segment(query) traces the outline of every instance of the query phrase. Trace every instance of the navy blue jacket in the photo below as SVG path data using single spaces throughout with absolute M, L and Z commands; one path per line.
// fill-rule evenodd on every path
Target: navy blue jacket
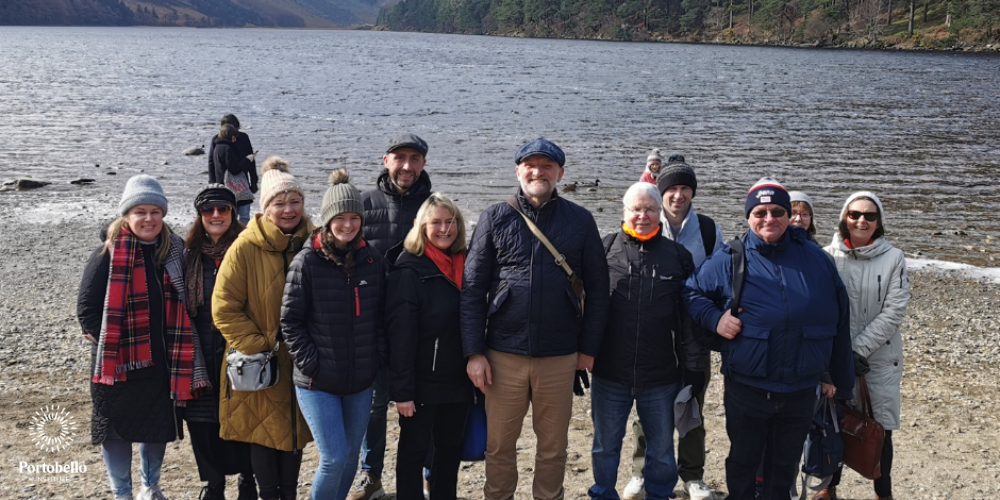
M 519 192 L 516 198 L 522 211 L 532 219 L 585 284 L 586 296 L 585 314 L 581 316 L 578 303 L 566 274 L 543 244 L 533 235 L 521 216 L 505 202 L 488 207 L 481 215 L 472 237 L 465 268 L 460 308 L 464 355 L 483 354 L 487 349 L 535 357 L 559 356 L 579 352 L 592 356 L 599 352 L 609 306 L 609 277 L 600 234 L 590 212 L 554 193 L 552 199 L 536 210 Z
M 740 307 L 745 310 L 737 316 L 742 321 L 742 330 L 734 339 L 722 341 L 722 373 L 740 383 L 772 392 L 789 393 L 816 387 L 823 371 L 829 369 L 840 398 L 851 398 L 854 382 L 849 319 L 849 303 L 847 293 L 834 265 L 825 253 L 809 240 L 804 229 L 790 226 L 779 242 L 770 245 L 749 231 L 742 237 L 746 251 L 746 275 Z M 690 315 L 705 328 L 713 332 L 732 298 L 732 274 L 731 249 L 727 246 L 712 255 L 686 283 L 685 298 Z

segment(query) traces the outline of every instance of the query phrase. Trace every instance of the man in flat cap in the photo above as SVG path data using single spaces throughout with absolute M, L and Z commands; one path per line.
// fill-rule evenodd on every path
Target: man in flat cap
M 562 499 L 567 451 L 567 433 L 572 410 L 572 393 L 576 369 L 592 369 L 594 355 L 599 351 L 609 305 L 609 274 L 597 225 L 589 211 L 557 195 L 556 185 L 563 178 L 565 159 L 562 149 L 541 137 L 522 146 L 515 155 L 516 173 L 521 187 L 511 199 L 488 207 L 481 215 L 470 244 L 462 287 L 461 320 L 464 353 L 468 359 L 467 371 L 474 384 L 486 394 L 487 434 L 485 500 L 506 500 L 514 497 L 518 479 L 516 444 L 530 403 L 537 440 L 532 495 L 539 500 Z M 586 300 L 583 307 L 569 277 L 582 279 Z M 558 260 L 524 219 L 529 219 L 560 255 Z

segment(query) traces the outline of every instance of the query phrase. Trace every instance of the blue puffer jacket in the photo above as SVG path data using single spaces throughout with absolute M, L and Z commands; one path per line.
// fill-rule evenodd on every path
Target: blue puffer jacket
M 854 375 L 850 333 L 849 302 L 845 287 L 830 259 L 807 236 L 805 230 L 790 226 L 778 244 L 767 244 L 750 231 L 742 238 L 746 251 L 746 274 L 741 303 L 742 331 L 732 340 L 722 341 L 722 373 L 736 381 L 760 389 L 782 393 L 794 392 L 814 387 L 819 383 L 820 373 L 828 368 L 840 398 L 852 398 Z M 727 246 L 712 255 L 685 284 L 685 299 L 691 315 L 706 329 L 714 331 L 732 296 L 732 276 L 731 249 Z
M 554 194 L 551 200 L 536 209 L 518 192 L 517 199 L 522 211 L 530 217 L 558 251 L 565 255 L 567 263 L 584 281 L 586 293 L 585 315 L 581 318 L 578 303 L 566 274 L 543 244 L 533 235 L 521 216 L 505 202 L 488 207 L 482 214 L 472 237 L 464 274 L 460 311 L 464 355 L 483 354 L 487 349 L 535 357 L 559 356 L 579 352 L 592 356 L 599 352 L 609 306 L 609 275 L 599 232 L 592 216 L 587 210 Z

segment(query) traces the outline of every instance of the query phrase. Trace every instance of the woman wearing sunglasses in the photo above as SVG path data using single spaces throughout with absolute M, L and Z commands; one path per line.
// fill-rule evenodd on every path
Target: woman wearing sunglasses
M 249 444 L 233 441 L 225 441 L 220 438 L 219 407 L 219 389 L 224 390 L 220 377 L 226 342 L 215 325 L 212 316 L 212 295 L 218 271 L 224 256 L 244 227 L 236 218 L 236 195 L 224 184 L 209 184 L 196 195 L 194 204 L 197 214 L 185 241 L 185 282 L 187 289 L 187 309 L 198 332 L 212 389 L 188 404 L 184 417 L 187 423 L 200 478 L 207 483 L 199 497 L 208 500 L 224 499 L 226 474 L 240 474 L 238 500 L 256 500 L 257 493 L 249 460 Z
M 891 474 L 893 454 L 892 431 L 900 428 L 901 380 L 903 369 L 903 352 L 900 330 L 910 296 L 904 253 L 893 246 L 884 238 L 885 213 L 882 203 L 874 193 L 863 191 L 852 194 L 846 201 L 840 216 L 839 233 L 825 250 L 834 258 L 839 273 L 848 291 L 850 303 L 850 326 L 854 355 L 866 358 L 871 370 L 865 377 L 869 388 L 875 418 L 886 430 L 881 459 L 881 478 L 874 480 L 874 490 L 879 500 L 892 499 Z M 834 478 L 828 491 L 822 491 L 813 498 L 825 499 L 836 497 L 834 489 L 840 478 L 839 472 Z

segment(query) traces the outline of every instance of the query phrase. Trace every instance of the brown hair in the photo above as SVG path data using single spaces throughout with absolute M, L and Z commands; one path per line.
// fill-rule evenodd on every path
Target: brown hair
M 163 265 L 166 261 L 170 251 L 172 231 L 164 221 L 159 236 L 161 240 L 155 256 L 157 265 Z M 128 225 L 127 214 L 114 220 L 108 227 L 105 241 L 105 245 L 101 252 L 101 256 L 107 253 L 112 246 L 114 241 L 119 235 L 124 227 Z
M 206 243 L 210 241 L 210 236 L 206 233 L 203 223 L 202 216 L 199 214 L 193 223 L 185 239 L 185 247 L 188 251 L 185 260 L 187 266 L 195 265 L 197 259 L 201 258 L 202 249 Z M 231 221 L 228 230 L 219 238 L 219 244 L 224 245 L 228 249 L 233 243 L 245 227 L 237 218 L 235 208 L 229 211 Z
M 877 239 L 885 234 L 883 223 L 883 219 L 879 203 L 875 202 L 872 198 L 862 196 L 850 201 L 852 203 L 861 200 L 870 201 L 876 207 L 876 211 L 879 215 L 878 221 L 878 226 L 871 236 L 872 240 Z M 845 240 L 850 240 L 850 234 L 848 224 L 846 220 L 848 210 L 845 206 L 843 218 L 840 220 L 838 228 L 841 238 Z
M 815 219 L 815 214 L 814 214 L 811 206 L 807 203 L 803 201 L 791 201 L 791 209 L 804 209 L 809 212 L 810 216 L 810 222 L 809 227 L 807 231 L 810 235 L 814 235 L 817 233 L 817 229 Z M 791 217 L 791 214 L 788 215 Z

